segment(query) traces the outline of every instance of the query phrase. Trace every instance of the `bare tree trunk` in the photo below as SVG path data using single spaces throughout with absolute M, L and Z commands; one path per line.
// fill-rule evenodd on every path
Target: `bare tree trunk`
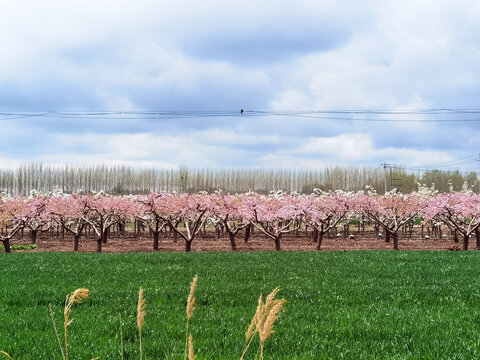
M 385 231 L 385 242 L 388 243 L 390 242 L 390 233 L 387 229 L 387 231 Z
M 478 227 L 475 229 L 476 245 L 476 250 L 480 250 L 480 231 Z
M 317 234 L 317 238 L 316 242 L 317 242 L 316 250 L 321 250 L 322 240 L 323 242 L 324 231 L 322 230 L 320 232 L 319 230 Z
M 393 239 L 394 250 L 399 250 L 398 245 L 398 235 L 397 233 L 393 233 L 392 235 Z
M 281 234 L 276 237 L 275 237 L 274 241 L 275 243 L 275 247 L 276 251 L 281 251 L 280 241 L 281 237 Z
M 235 237 L 234 233 L 230 231 L 227 229 L 228 234 L 231 246 L 231 250 L 235 251 L 237 250 L 236 246 Z
M 36 244 L 37 240 L 37 234 L 38 230 L 31 230 L 30 232 L 30 236 L 32 244 Z
M 106 229 L 103 231 L 102 230 L 101 238 L 103 243 L 105 244 L 107 243 L 108 235 L 108 231 L 109 229 L 108 228 Z
M 463 249 L 464 251 L 468 250 L 469 242 L 469 236 L 465 234 L 464 233 L 463 242 Z
M 155 251 L 159 250 L 159 238 L 160 232 L 158 229 L 157 231 L 153 231 L 153 240 L 154 238 L 153 244 L 153 248 Z
M 75 234 L 74 237 L 74 251 L 78 251 L 79 249 L 79 240 L 81 235 L 81 231 L 79 234 Z
M 4 239 L 6 240 L 2 240 L 4 247 L 5 253 L 11 253 L 11 248 L 9 239 Z
M 185 252 L 191 252 L 191 246 L 193 238 L 192 240 L 186 240 L 185 243 L 186 247 L 185 248 Z
M 97 240 L 97 253 L 101 253 L 102 251 L 102 246 L 103 240 L 102 242 L 102 237 L 99 237 Z
M 248 242 L 250 238 L 251 230 L 251 225 L 248 225 L 245 229 L 244 242 Z
M 343 226 L 343 238 L 346 239 L 348 237 L 349 233 L 349 226 L 348 222 L 345 222 Z

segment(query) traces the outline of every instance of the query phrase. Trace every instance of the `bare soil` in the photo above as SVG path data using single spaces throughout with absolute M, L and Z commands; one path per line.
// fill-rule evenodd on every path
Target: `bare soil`
M 367 233 L 363 236 L 355 233 L 355 239 L 324 237 L 322 244 L 322 251 L 367 250 L 394 249 L 392 241 L 386 243 L 384 239 L 375 237 L 373 233 Z M 134 236 L 128 233 L 125 237 L 111 236 L 103 246 L 102 251 L 107 253 L 128 252 L 148 252 L 153 251 L 153 239 L 148 236 Z M 399 237 L 399 249 L 404 250 L 435 250 L 439 251 L 458 250 L 462 249 L 462 243 L 455 243 L 451 237 L 444 239 L 435 238 L 425 239 L 417 235 L 411 239 Z M 73 238 L 67 235 L 63 240 L 57 237 L 41 234 L 37 240 L 38 249 L 27 250 L 33 252 L 73 252 Z M 205 235 L 201 234 L 195 238 L 192 244 L 192 251 L 200 252 L 211 251 L 232 251 L 228 237 L 222 237 L 218 239 L 212 234 Z M 261 234 L 255 233 L 248 242 L 244 241 L 242 232 L 237 236 L 237 251 L 275 251 L 274 241 Z M 290 234 L 282 238 L 281 243 L 282 250 L 289 251 L 316 251 L 316 243 L 303 233 L 297 236 Z M 159 252 L 185 252 L 185 242 L 180 236 L 176 242 L 170 234 L 169 236 L 160 239 L 159 246 Z M 95 239 L 82 237 L 80 241 L 79 252 L 95 252 L 97 244 Z M 14 239 L 11 244 L 31 244 L 30 239 L 26 236 L 19 239 Z M 470 239 L 469 249 L 475 250 L 475 238 Z

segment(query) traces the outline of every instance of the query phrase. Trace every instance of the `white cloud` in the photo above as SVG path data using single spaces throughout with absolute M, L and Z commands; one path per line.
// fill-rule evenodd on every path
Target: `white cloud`
M 385 147 L 381 148 L 375 147 L 370 134 L 354 133 L 356 134 L 344 134 L 332 137 L 310 137 L 295 153 L 315 156 L 332 161 L 334 160 L 345 163 L 358 163 L 393 162 L 410 166 L 416 166 L 424 164 L 450 161 L 455 158 L 447 151 L 435 151 L 427 149 L 403 148 Z
M 135 110 L 225 110 L 251 109 L 255 110 L 378 109 L 397 109 L 452 107 L 477 107 L 480 93 L 480 40 L 480 2 L 472 0 L 449 2 L 407 0 L 401 3 L 395 0 L 351 2 L 343 1 L 224 1 L 113 1 L 5 0 L 0 3 L 0 108 L 55 108 Z M 1 123 L 0 167 L 33 160 L 53 162 L 121 162 L 171 167 L 180 164 L 214 167 L 252 165 L 275 167 L 320 167 L 331 164 L 388 161 L 404 164 L 418 164 L 445 161 L 470 154 L 480 145 L 476 124 L 391 123 L 377 124 L 356 122 L 324 121 L 320 119 L 260 118 L 229 119 L 223 123 L 200 119 L 174 119 L 170 122 L 145 124 L 137 129 L 130 123 L 115 122 L 110 129 L 103 123 L 57 128 L 58 123 L 40 120 Z M 330 32 L 333 43 L 314 43 L 324 31 Z M 405 115 L 384 115 L 385 119 L 398 120 Z M 427 116 L 414 115 L 411 119 L 427 119 Z

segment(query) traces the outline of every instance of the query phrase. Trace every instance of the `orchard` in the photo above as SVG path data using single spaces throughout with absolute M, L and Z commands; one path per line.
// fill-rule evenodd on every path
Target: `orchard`
M 137 233 L 144 229 L 152 239 L 152 250 L 158 250 L 160 237 L 170 233 L 175 241 L 183 241 L 185 251 L 190 252 L 199 232 L 204 236 L 228 238 L 231 250 L 236 250 L 239 234 L 243 235 L 242 240 L 247 242 L 254 231 L 271 243 L 271 249 L 282 250 L 282 238 L 288 234 L 301 232 L 312 239 L 317 250 L 321 250 L 325 236 L 348 237 L 353 240 L 364 233 L 366 228 L 370 228 L 374 236 L 392 244 L 392 249 L 399 250 L 399 236 L 412 238 L 422 228 L 421 237 L 425 239 L 434 235 L 439 238 L 451 237 L 466 251 L 473 236 L 476 240 L 476 248 L 480 250 L 480 196 L 470 191 L 439 193 L 430 188 L 421 187 L 418 191 L 406 194 L 393 191 L 381 196 L 370 190 L 357 192 L 324 192 L 316 190 L 311 195 L 289 194 L 278 191 L 265 196 L 252 192 L 240 194 L 225 194 L 220 191 L 213 194 L 202 193 L 152 193 L 148 195 L 128 196 L 115 196 L 102 193 L 84 195 L 56 193 L 46 194 L 33 192 L 29 197 L 2 195 L 0 199 L 0 236 L 5 252 L 11 252 L 11 241 L 27 233 L 30 242 L 35 244 L 39 234 L 64 238 L 68 235 L 73 237 L 73 250 L 78 251 L 82 238 L 95 239 L 97 252 L 101 252 L 114 229 L 116 238 L 131 232 Z M 360 231 L 353 235 L 349 229 L 356 225 Z M 427 236 L 422 230 L 427 228 Z

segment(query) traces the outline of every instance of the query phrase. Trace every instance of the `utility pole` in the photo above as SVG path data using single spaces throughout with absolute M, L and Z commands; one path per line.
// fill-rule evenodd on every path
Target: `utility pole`
M 391 166 L 391 164 L 387 163 L 382 163 L 384 164 L 379 164 L 383 166 L 384 170 L 384 179 L 385 193 L 387 193 L 387 168 Z

